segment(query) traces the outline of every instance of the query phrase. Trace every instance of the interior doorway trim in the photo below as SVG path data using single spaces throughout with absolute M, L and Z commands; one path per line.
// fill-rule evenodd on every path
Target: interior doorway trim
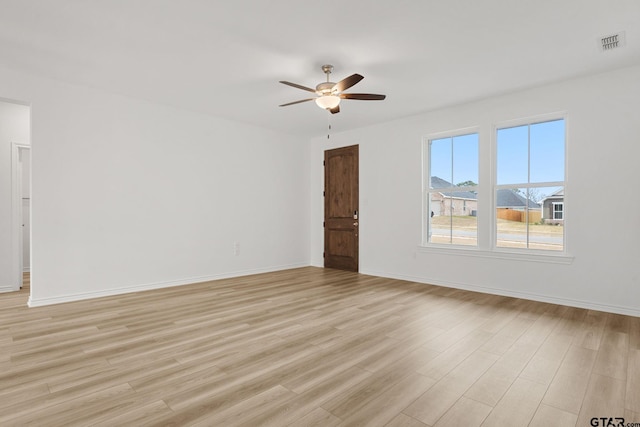
M 31 150 L 31 145 L 17 142 L 12 142 L 11 146 L 12 152 L 12 236 L 11 240 L 12 256 L 12 290 L 17 291 L 22 287 L 23 281 L 23 247 L 22 224 L 22 192 L 23 188 L 22 171 L 22 164 L 21 157 L 25 150 Z

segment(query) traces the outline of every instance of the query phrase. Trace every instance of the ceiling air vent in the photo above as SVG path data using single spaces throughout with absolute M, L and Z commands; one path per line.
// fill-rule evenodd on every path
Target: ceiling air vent
M 624 46 L 625 42 L 625 32 L 619 32 L 617 33 L 605 36 L 600 39 L 600 43 L 602 51 L 608 51 Z

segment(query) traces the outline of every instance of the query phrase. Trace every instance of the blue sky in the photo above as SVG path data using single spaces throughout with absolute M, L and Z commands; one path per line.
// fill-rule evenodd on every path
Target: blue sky
M 465 181 L 472 181 L 478 183 L 479 179 L 478 166 L 478 134 L 469 134 L 460 136 L 444 138 L 431 141 L 431 174 L 454 184 L 458 184 Z M 452 155 L 453 157 L 453 168 L 452 165 Z
M 564 181 L 564 139 L 565 135 L 564 120 L 557 120 L 553 121 L 534 124 L 527 126 L 499 129 L 497 135 L 497 184 L 521 184 L 560 181 Z M 527 177 L 528 166 L 527 161 L 528 157 L 527 152 L 530 148 L 530 178 Z
M 499 129 L 497 133 L 497 185 L 519 184 L 564 181 L 564 154 L 565 120 L 555 120 L 536 124 Z M 459 136 L 432 140 L 430 149 L 431 163 L 431 175 L 439 177 L 455 184 L 470 180 L 477 183 L 479 179 L 478 168 L 478 155 L 479 139 L 477 133 Z M 530 181 L 527 176 L 530 169 Z M 556 188 L 544 189 L 550 191 Z

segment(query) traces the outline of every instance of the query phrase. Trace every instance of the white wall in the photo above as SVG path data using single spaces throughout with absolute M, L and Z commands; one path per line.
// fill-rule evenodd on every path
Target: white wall
M 32 306 L 302 265 L 322 265 L 322 159 L 324 148 L 360 144 L 360 262 L 361 272 L 640 315 L 639 228 L 634 222 L 640 209 L 640 198 L 633 197 L 637 173 L 640 97 L 640 66 L 492 98 L 363 129 L 304 142 L 290 136 L 164 106 L 0 69 L 0 96 L 32 103 L 32 134 L 19 137 L 22 141 L 32 139 Z M 565 110 L 568 130 L 567 247 L 574 260 L 569 265 L 419 251 L 421 232 L 421 140 L 426 134 L 479 125 L 481 137 L 481 156 L 490 156 L 487 143 L 494 123 Z M 6 244 L 10 230 L 3 228 L 6 202 L 2 203 L 0 223 L 0 277 L 10 273 Z M 4 176 L 10 165 L 10 153 L 3 142 L 0 146 L 2 173 L 0 193 L 10 195 L 10 184 Z M 602 203 L 624 203 L 625 221 L 602 213 Z M 233 242 L 239 242 L 239 256 L 233 255 Z M 488 185 L 486 170 L 480 178 Z
M 299 266 L 309 264 L 308 220 L 309 212 L 306 142 L 283 134 L 133 99 L 26 75 L 0 68 L 0 95 L 32 103 L 32 293 L 30 302 L 32 306 L 90 297 Z M 233 243 L 239 243 L 239 254 L 234 256 Z
M 12 261 L 13 261 L 12 234 L 13 223 L 12 198 L 12 143 L 29 144 L 30 138 L 29 113 L 29 107 L 27 106 L 0 100 L 0 291 L 12 290 L 17 285 L 14 279 Z
M 581 78 L 441 110 L 360 130 L 336 134 L 327 142 L 325 137 L 310 141 L 311 192 L 311 264 L 321 266 L 323 241 L 322 216 L 322 151 L 332 147 L 360 144 L 360 271 L 365 273 L 585 307 L 640 316 L 640 228 L 639 224 L 640 200 L 637 194 L 640 123 L 640 66 L 603 74 Z M 489 143 L 494 125 L 500 122 L 562 111 L 567 113 L 568 147 L 567 215 L 566 236 L 567 250 L 574 259 L 570 264 L 460 255 L 442 251 L 423 251 L 418 248 L 421 242 L 421 140 L 428 134 L 475 126 L 479 127 L 481 142 L 480 155 L 488 162 L 491 157 Z M 490 171 L 481 171 L 481 190 L 490 191 Z M 617 215 L 604 212 L 602 206 L 619 207 Z M 485 217 L 478 220 L 489 226 L 490 218 Z

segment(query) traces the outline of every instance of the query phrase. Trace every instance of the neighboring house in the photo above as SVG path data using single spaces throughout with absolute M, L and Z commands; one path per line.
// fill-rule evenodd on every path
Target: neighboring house
M 527 207 L 531 210 L 536 209 L 540 209 L 541 205 L 529 199 L 528 200 L 520 194 L 516 192 L 509 189 L 499 189 L 497 192 L 497 202 L 496 204 L 498 208 L 519 210 L 523 211 Z
M 464 216 L 468 215 L 475 216 L 477 211 L 477 194 L 471 191 L 457 191 L 455 192 L 443 192 L 431 193 L 430 208 L 434 216 L 448 214 L 455 216 Z M 456 186 L 449 182 L 438 177 L 431 176 L 431 188 L 435 189 L 444 188 L 451 188 Z
M 542 218 L 546 223 L 555 224 L 563 224 L 564 218 L 564 189 L 563 187 L 542 200 Z
M 463 216 L 468 215 L 475 216 L 477 212 L 477 194 L 471 191 L 458 191 L 454 192 L 443 192 L 431 193 L 430 208 L 434 215 L 441 215 L 450 214 L 454 216 Z M 497 199 L 498 217 L 504 219 L 519 221 L 523 221 L 521 212 L 524 212 L 526 206 L 529 208 L 529 218 L 530 222 L 537 222 L 540 218 L 540 211 L 541 205 L 531 200 L 528 200 L 520 194 L 508 189 L 499 189 L 497 192 Z M 457 187 L 450 182 L 435 176 L 431 176 L 431 189 L 448 188 Z
M 499 189 L 497 192 L 497 210 L 496 214 L 497 218 L 506 220 L 524 222 L 535 223 L 539 222 L 541 218 L 541 205 L 533 201 L 510 189 Z M 525 213 L 526 208 L 528 208 L 528 212 Z

